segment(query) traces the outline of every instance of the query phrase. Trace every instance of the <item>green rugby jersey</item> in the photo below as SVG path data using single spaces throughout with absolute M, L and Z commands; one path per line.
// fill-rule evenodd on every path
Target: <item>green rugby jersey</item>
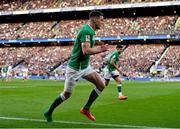
M 111 72 L 117 69 L 111 64 L 111 62 L 113 58 L 116 65 L 117 65 L 119 61 L 120 54 L 116 51 L 114 51 L 109 57 L 107 67 L 107 69 Z
M 68 65 L 69 67 L 75 69 L 73 70 L 78 70 L 87 68 L 89 65 L 90 55 L 85 55 L 83 54 L 81 44 L 85 42 L 89 42 L 90 44 L 91 49 L 94 46 L 95 42 L 94 35 L 95 37 L 95 32 L 91 26 L 87 24 L 85 24 L 79 31 L 77 35 L 76 34 L 76 38 L 73 49 L 72 50 L 71 56 L 68 62 Z

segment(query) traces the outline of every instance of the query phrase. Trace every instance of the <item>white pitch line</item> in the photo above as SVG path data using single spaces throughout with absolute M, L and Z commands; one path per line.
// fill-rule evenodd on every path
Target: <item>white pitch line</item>
M 39 87 L 60 87 L 58 86 L 38 86 L 34 85 L 34 86 L 29 85 L 25 86 L 27 85 L 23 86 L 11 86 L 7 85 L 9 86 L 0 86 L 0 89 L 11 89 L 22 88 L 26 88 Z
M 127 125 L 113 124 L 97 123 L 89 123 L 83 122 L 67 121 L 52 121 L 55 123 L 62 123 L 67 124 L 82 125 L 89 125 L 102 126 L 111 127 L 124 128 L 122 127 L 127 128 L 145 128 L 154 129 L 152 128 L 157 129 L 162 129 L 164 128 L 156 127 L 141 126 Z M 40 122 L 46 122 L 46 120 L 40 119 L 23 118 L 11 117 L 0 117 L 0 119 L 7 120 L 12 120 L 21 121 L 25 121 Z M 171 128 L 167 128 L 165 129 L 169 129 Z
M 28 88 L 35 87 L 37 86 L 0 86 L 0 89 L 11 89 L 24 88 Z

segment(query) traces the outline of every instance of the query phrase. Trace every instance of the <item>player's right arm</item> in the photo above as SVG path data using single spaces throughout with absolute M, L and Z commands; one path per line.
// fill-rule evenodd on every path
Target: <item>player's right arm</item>
M 104 52 L 108 50 L 108 45 L 106 44 L 107 45 L 103 45 L 91 48 L 90 45 L 90 43 L 88 42 L 83 42 L 81 45 L 83 54 L 86 55 L 87 54 L 91 55 L 99 53 Z

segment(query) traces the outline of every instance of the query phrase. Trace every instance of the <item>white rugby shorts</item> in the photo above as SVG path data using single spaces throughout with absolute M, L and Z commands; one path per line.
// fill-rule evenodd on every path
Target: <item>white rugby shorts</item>
M 112 78 L 120 75 L 118 71 L 117 70 L 110 72 L 106 70 L 104 74 L 104 79 L 110 80 L 111 78 L 112 76 Z
M 65 91 L 72 93 L 73 89 L 76 84 L 77 81 L 82 77 L 82 78 L 96 71 L 94 70 L 89 66 L 85 69 L 81 70 L 75 70 L 67 66 L 66 71 L 65 77 L 66 77 L 65 81 L 64 90 Z

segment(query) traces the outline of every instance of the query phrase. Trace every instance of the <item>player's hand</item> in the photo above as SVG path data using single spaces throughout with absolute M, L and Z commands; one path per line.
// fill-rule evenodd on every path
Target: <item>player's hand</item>
M 109 49 L 109 45 L 107 44 L 103 44 L 105 45 L 101 45 L 101 50 L 102 52 L 110 50 Z

